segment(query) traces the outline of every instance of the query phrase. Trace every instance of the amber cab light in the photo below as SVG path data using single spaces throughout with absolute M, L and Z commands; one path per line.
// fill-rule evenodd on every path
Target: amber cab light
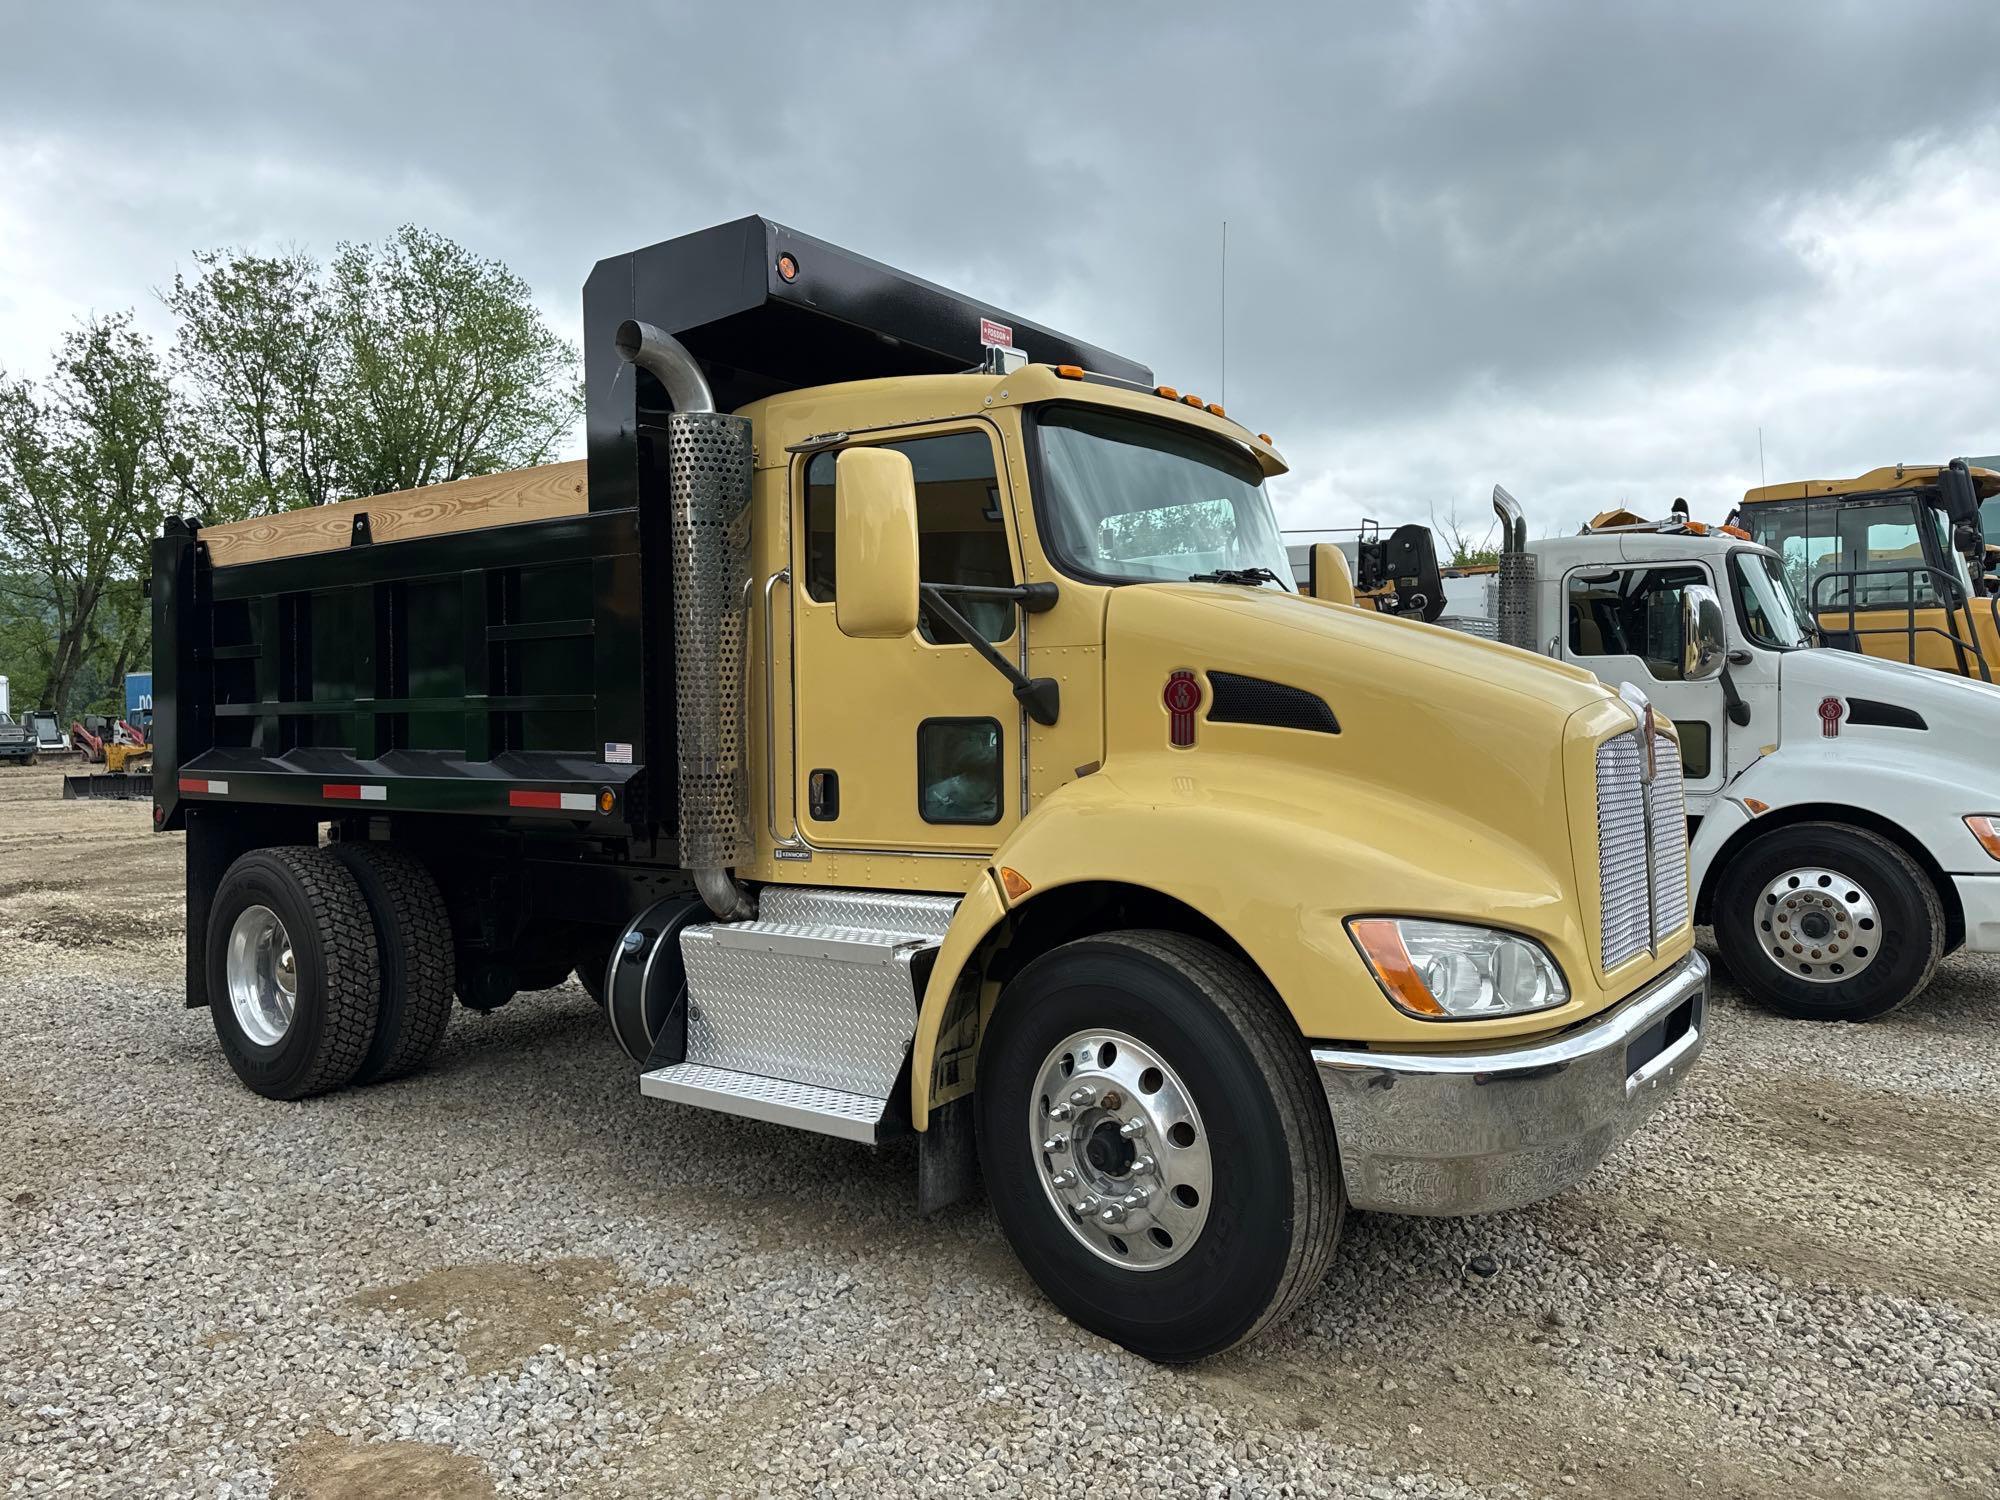
M 1185 394 L 1180 398 L 1182 403 L 1201 409 L 1204 405 L 1202 398 L 1194 394 Z
M 1170 386 L 1161 385 L 1155 388 L 1155 394 L 1169 400 L 1177 400 L 1181 397 L 1177 389 Z
M 1082 367 L 1069 364 L 1055 366 L 1055 372 L 1058 377 L 1070 380 L 1080 380 L 1084 378 L 1085 372 Z
M 1996 860 L 2000 860 L 2000 815 L 1968 815 L 1963 820 L 1987 854 Z
M 1209 403 L 1204 408 L 1207 412 L 1220 418 L 1226 417 L 1226 412 L 1224 407 L 1218 403 Z
M 1257 436 L 1259 440 L 1267 446 L 1274 446 L 1274 440 L 1270 434 L 1266 433 L 1259 433 Z
M 1419 1016 L 1442 1017 L 1447 1014 L 1421 980 L 1405 945 L 1397 921 L 1371 918 L 1351 921 L 1348 929 L 1366 957 L 1378 980 L 1392 1001 L 1406 1013 Z

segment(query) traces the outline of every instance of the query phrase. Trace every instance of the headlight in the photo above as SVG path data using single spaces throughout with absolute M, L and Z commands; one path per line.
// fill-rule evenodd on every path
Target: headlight
M 1431 1020 L 1479 1019 L 1521 1015 L 1562 1005 L 1569 997 L 1562 973 L 1540 944 L 1515 934 L 1473 925 L 1409 918 L 1360 918 L 1348 922 L 1350 934 L 1386 994 L 1399 1009 L 1415 1018 Z

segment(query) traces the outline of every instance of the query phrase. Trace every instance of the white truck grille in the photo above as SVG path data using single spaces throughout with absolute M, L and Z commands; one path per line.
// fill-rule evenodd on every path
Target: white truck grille
M 1598 747 L 1596 764 L 1601 906 L 1601 958 L 1606 971 L 1658 946 L 1659 941 L 1687 924 L 1689 911 L 1687 840 L 1678 745 L 1664 733 L 1655 736 L 1655 776 L 1647 781 L 1638 730 L 1611 737 Z

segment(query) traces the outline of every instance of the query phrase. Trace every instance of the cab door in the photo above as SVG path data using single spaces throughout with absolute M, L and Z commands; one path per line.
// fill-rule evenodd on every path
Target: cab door
M 901 852 L 989 852 L 1020 818 L 1021 710 L 1006 679 L 971 646 L 956 639 L 925 606 L 917 630 L 901 638 L 851 638 L 837 624 L 833 501 L 838 455 L 846 446 L 886 446 L 910 458 L 917 494 L 920 570 L 923 582 L 1008 587 L 1018 582 L 1017 550 L 998 433 L 983 421 L 962 422 L 876 434 L 798 457 L 793 468 L 794 684 L 794 795 L 798 833 L 813 847 Z M 955 600 L 955 606 L 1009 660 L 1019 659 L 1019 610 L 1007 601 Z
M 1717 582 L 1702 562 L 1573 568 L 1563 579 L 1565 621 L 1561 655 L 1615 686 L 1627 680 L 1643 691 L 1660 712 L 1673 719 L 1680 736 L 1685 790 L 1691 799 L 1718 792 L 1727 777 L 1727 748 L 1723 690 L 1716 679 L 1689 683 L 1682 678 L 1682 608 L 1686 588 L 1697 585 L 1714 588 Z M 1690 814 L 1700 814 L 1704 805 L 1690 804 Z

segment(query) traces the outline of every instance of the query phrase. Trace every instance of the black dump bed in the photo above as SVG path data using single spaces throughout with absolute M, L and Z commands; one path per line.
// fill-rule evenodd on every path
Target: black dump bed
M 703 365 L 723 410 L 787 389 L 879 376 L 953 372 L 979 364 L 983 320 L 1002 324 L 1027 357 L 1151 383 L 1144 366 L 755 216 L 599 262 L 584 288 L 588 405 L 588 513 L 376 543 L 358 515 L 349 546 L 217 567 L 192 522 L 172 521 L 154 547 L 156 822 L 174 828 L 200 806 L 278 807 L 321 820 L 352 813 L 467 814 L 651 841 L 668 858 L 675 817 L 673 619 L 664 452 L 655 421 L 666 400 L 652 376 L 619 360 L 613 332 L 627 317 L 647 321 L 681 338 Z

